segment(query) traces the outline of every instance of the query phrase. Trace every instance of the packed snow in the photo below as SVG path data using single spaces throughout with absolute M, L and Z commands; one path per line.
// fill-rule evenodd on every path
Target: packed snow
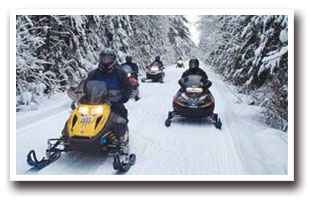
M 174 119 L 168 129 L 164 124 L 168 113 L 172 108 L 172 99 L 179 87 L 177 82 L 184 70 L 175 68 L 175 66 L 170 66 L 166 68 L 166 74 L 163 84 L 157 83 L 140 83 L 141 100 L 137 101 L 131 100 L 125 104 L 129 112 L 129 124 L 131 152 L 135 153 L 137 157 L 136 163 L 126 174 L 139 175 L 239 175 L 245 174 L 258 175 L 286 175 L 288 170 L 288 147 L 287 136 L 281 131 L 268 127 L 264 122 L 260 107 L 248 105 L 238 100 L 238 94 L 228 87 L 219 75 L 214 73 L 212 67 L 204 68 L 213 84 L 210 90 L 215 97 L 216 105 L 215 110 L 219 115 L 223 124 L 222 130 L 215 129 L 214 125 L 203 120 L 195 121 L 190 119 L 180 118 Z M 29 172 L 29 167 L 26 162 L 26 156 L 29 150 L 35 149 L 39 157 L 44 155 L 47 139 L 59 137 L 65 122 L 71 112 L 71 100 L 64 94 L 58 94 L 50 99 L 42 102 L 37 111 L 17 112 L 16 139 L 16 175 L 31 174 L 54 175 L 110 175 L 115 173 L 112 167 L 112 157 L 74 152 L 62 154 L 61 158 L 38 172 Z

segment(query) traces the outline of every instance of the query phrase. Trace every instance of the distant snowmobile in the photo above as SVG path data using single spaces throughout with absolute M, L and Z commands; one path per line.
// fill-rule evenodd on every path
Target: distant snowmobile
M 88 81 L 87 83 L 85 95 L 80 99 L 78 105 L 72 112 L 63 129 L 61 137 L 57 139 L 48 139 L 48 147 L 46 150 L 46 157 L 39 161 L 34 150 L 31 150 L 28 154 L 27 159 L 27 163 L 35 169 L 41 169 L 60 158 L 62 152 L 80 151 L 84 152 L 99 153 L 110 155 L 114 157 L 113 167 L 116 171 L 125 172 L 129 170 L 132 165 L 134 165 L 136 158 L 135 154 L 129 154 L 129 136 L 128 129 L 125 135 L 121 137 L 114 134 L 113 130 L 126 121 L 126 120 L 116 114 L 111 112 L 109 100 L 110 96 L 104 82 L 96 81 Z M 128 160 L 121 160 L 125 158 Z
M 162 71 L 166 68 L 165 67 L 161 67 L 155 62 L 154 61 L 153 65 L 148 67 L 146 73 L 146 77 L 141 80 L 143 82 L 148 81 L 146 80 L 151 80 L 153 82 L 158 82 L 162 83 L 164 82 L 163 79 L 165 75 L 166 74 Z
M 137 102 L 140 99 L 139 94 L 139 87 L 138 78 L 137 78 L 138 76 L 133 70 L 131 66 L 127 64 L 123 64 L 122 66 L 121 64 L 122 69 L 126 71 L 124 72 L 127 72 L 128 76 L 133 87 L 133 91 L 131 97 L 133 97 Z
M 168 128 L 171 124 L 171 120 L 176 116 L 180 116 L 190 118 L 206 118 L 214 124 L 216 128 L 221 129 L 222 123 L 219 117 L 218 119 L 218 114 L 214 113 L 215 103 L 214 98 L 209 90 L 210 85 L 211 87 L 211 82 L 207 80 L 204 81 L 200 75 L 190 75 L 183 78 L 179 82 L 181 87 L 178 91 L 173 100 L 173 111 L 168 112 L 168 117 L 166 121 L 165 120 L 165 124 Z
M 183 67 L 185 67 L 184 64 L 184 63 L 182 59 L 179 59 L 177 62 L 176 67 L 182 68 L 181 67 L 185 68 Z

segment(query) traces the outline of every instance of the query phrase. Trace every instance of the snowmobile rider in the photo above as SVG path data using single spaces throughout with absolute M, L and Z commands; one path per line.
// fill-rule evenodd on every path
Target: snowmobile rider
M 205 71 L 200 68 L 199 67 L 199 60 L 195 58 L 194 59 L 190 59 L 189 64 L 189 69 L 187 70 L 183 73 L 181 78 L 183 78 L 189 75 L 198 75 L 203 76 L 201 77 L 207 80 L 208 80 L 208 77 Z
M 202 77 L 203 81 L 205 87 L 208 88 L 212 85 L 211 81 L 208 80 L 208 77 L 205 71 L 200 68 L 199 67 L 199 60 L 195 58 L 191 59 L 190 58 L 189 65 L 189 69 L 187 70 L 183 73 L 181 78 L 188 77 L 186 76 L 193 75 L 200 75 Z
M 177 67 L 184 67 L 184 63 L 182 57 L 179 57 L 176 63 L 177 63 Z
M 160 59 L 160 56 L 156 56 L 155 58 L 155 62 L 154 60 L 149 67 L 153 66 L 154 65 L 158 65 L 158 66 L 161 70 L 163 67 L 163 63 Z
M 138 77 L 139 69 L 137 64 L 132 62 L 132 57 L 130 56 L 126 56 L 125 59 L 126 62 L 122 64 L 121 65 L 121 66 L 126 64 L 130 66 L 131 66 L 132 69 L 134 73 L 135 78 L 138 79 Z
M 112 48 L 107 48 L 101 52 L 99 56 L 99 63 L 97 68 L 89 72 L 86 82 L 90 80 L 96 80 L 105 82 L 110 96 L 110 92 L 115 91 L 121 92 L 116 96 L 111 96 L 110 100 L 111 106 L 111 113 L 115 113 L 121 117 L 117 121 L 118 123 L 123 122 L 122 126 L 115 126 L 118 131 L 115 131 L 121 135 L 125 133 L 127 128 L 128 118 L 128 112 L 124 105 L 129 99 L 131 95 L 133 89 L 130 81 L 128 77 L 126 72 L 122 69 L 120 67 L 117 63 L 116 59 L 116 55 Z

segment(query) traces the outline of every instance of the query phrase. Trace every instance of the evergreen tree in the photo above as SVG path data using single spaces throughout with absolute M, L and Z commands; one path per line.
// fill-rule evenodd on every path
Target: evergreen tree
M 234 84 L 241 87 L 241 92 L 253 95 L 257 103 L 266 107 L 267 122 L 276 127 L 286 128 L 287 120 L 287 94 L 288 66 L 287 62 L 288 50 L 287 31 L 288 33 L 287 20 L 287 16 L 278 16 L 274 15 L 264 16 L 206 16 L 202 17 L 200 24 L 200 28 L 202 32 L 199 46 L 205 53 L 205 59 L 208 64 L 217 67 L 218 71 Z
M 51 95 L 56 92 L 65 91 L 71 83 L 76 83 L 87 76 L 87 72 L 96 67 L 99 53 L 104 48 L 110 46 L 114 48 L 117 53 L 118 62 L 123 62 L 126 55 L 131 55 L 142 69 L 153 60 L 156 55 L 161 55 L 165 64 L 175 62 L 176 56 L 186 56 L 190 54 L 190 49 L 193 44 L 189 37 L 189 32 L 186 26 L 187 20 L 182 16 L 176 16 L 154 15 L 145 16 L 131 15 L 109 15 L 95 16 L 89 15 L 85 16 L 81 15 L 34 15 L 32 16 L 17 16 L 16 21 L 16 69 L 17 107 L 34 101 L 36 97 L 44 95 Z

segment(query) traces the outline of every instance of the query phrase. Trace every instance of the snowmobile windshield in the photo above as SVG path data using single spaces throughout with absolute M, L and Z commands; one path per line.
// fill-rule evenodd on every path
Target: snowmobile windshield
M 190 75 L 185 77 L 180 80 L 180 84 L 182 88 L 193 87 L 201 87 L 203 86 L 202 77 L 199 75 Z
M 81 98 L 82 97 L 84 96 L 84 92 L 83 91 L 85 83 L 85 80 L 82 80 L 77 87 L 70 87 L 67 92 L 67 94 L 71 99 L 75 101 L 79 101 Z
M 123 70 L 127 73 L 132 73 L 133 71 L 131 66 L 126 64 L 124 65 L 122 65 Z
M 108 90 L 106 85 L 105 82 L 100 81 L 96 80 L 90 80 L 92 81 L 87 81 L 85 85 L 84 90 L 85 95 L 84 96 L 81 100 L 80 102 L 84 103 L 85 104 L 89 104 L 93 105 L 100 104 L 104 103 L 105 101 L 108 97 Z

